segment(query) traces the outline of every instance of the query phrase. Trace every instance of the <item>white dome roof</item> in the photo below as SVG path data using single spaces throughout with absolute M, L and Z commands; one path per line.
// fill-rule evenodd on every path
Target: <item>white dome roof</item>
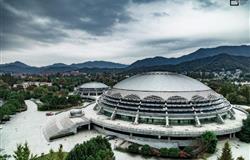
M 113 88 L 116 89 L 129 90 L 140 91 L 161 92 L 189 92 L 202 91 L 206 91 L 211 90 L 210 88 L 199 81 L 189 77 L 182 75 L 174 73 L 166 72 L 146 72 L 148 73 L 139 74 L 126 79 L 116 84 Z
M 80 86 L 80 88 L 108 88 L 108 86 L 106 84 L 98 82 L 88 82 L 90 83 L 85 83 Z

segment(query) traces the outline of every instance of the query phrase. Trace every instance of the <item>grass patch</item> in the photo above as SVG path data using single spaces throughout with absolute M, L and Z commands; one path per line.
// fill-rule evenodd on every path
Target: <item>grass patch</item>
M 50 153 L 42 155 L 35 159 L 38 160 L 57 160 L 58 158 L 58 152 L 52 152 L 54 153 Z M 64 158 L 65 159 L 66 155 L 67 157 L 68 152 L 63 152 Z

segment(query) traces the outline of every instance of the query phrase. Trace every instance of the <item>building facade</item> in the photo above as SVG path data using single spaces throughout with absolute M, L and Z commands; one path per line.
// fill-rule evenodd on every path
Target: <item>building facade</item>
M 99 96 L 102 94 L 103 94 L 104 91 L 108 90 L 109 87 L 106 84 L 98 82 L 88 82 L 90 83 L 85 83 L 80 86 L 77 88 L 77 92 L 83 97 Z

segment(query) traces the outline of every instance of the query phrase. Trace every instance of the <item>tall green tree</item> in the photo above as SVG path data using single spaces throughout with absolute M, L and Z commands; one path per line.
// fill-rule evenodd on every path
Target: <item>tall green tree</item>
M 209 153 L 215 153 L 218 140 L 216 136 L 213 132 L 209 131 L 204 132 L 201 136 L 201 139 L 203 144 L 206 148 L 206 151 Z
M 13 158 L 14 156 L 15 160 L 35 160 L 37 157 L 37 155 L 35 155 L 31 154 L 31 152 L 29 148 L 27 143 L 23 144 L 25 145 L 19 144 L 17 146 L 16 152 L 15 150 L 14 153 Z
M 247 118 L 248 119 L 243 120 L 243 126 L 239 134 L 238 133 L 238 138 L 242 141 L 248 143 L 250 143 L 250 113 Z
M 63 160 L 64 159 L 63 146 L 64 145 L 60 144 L 57 154 L 57 159 L 59 160 Z
M 224 145 L 224 147 L 223 147 L 221 156 L 217 159 L 219 160 L 234 160 L 232 156 L 231 148 L 229 142 L 228 144 L 228 140 Z

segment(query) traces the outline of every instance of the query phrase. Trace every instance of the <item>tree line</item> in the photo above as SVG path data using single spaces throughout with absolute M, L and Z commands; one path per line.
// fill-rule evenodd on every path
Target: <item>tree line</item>
M 26 110 L 26 107 L 24 102 L 25 96 L 25 94 L 21 91 L 13 91 L 9 88 L 8 84 L 4 83 L 1 79 L 0 82 L 0 98 L 2 102 L 3 100 L 3 104 L 4 105 L 0 106 L 0 122 L 9 120 L 10 119 L 10 115 L 14 115 L 16 112 L 20 112 Z
M 233 82 L 225 81 L 210 81 L 209 80 L 208 85 L 217 92 L 223 95 L 229 102 L 233 104 L 246 105 L 250 105 L 250 86 L 244 85 L 238 85 L 231 83 Z

